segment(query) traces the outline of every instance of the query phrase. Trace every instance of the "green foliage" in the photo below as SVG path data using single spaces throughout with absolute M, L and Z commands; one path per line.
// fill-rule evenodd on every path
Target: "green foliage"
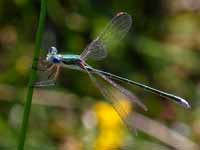
M 17 0 L 11 1 L 1 0 L 0 3 L 0 80 L 0 149 L 6 147 L 17 147 L 18 139 L 20 137 L 20 144 L 18 148 L 23 149 L 25 136 L 27 138 L 25 149 L 50 149 L 54 150 L 59 149 L 69 149 L 70 145 L 74 149 L 90 149 L 95 142 L 98 136 L 99 123 L 95 118 L 95 113 L 94 106 L 98 105 L 99 101 L 106 101 L 92 83 L 87 75 L 81 72 L 62 68 L 56 86 L 38 89 L 33 90 L 32 86 L 36 79 L 36 71 L 31 69 L 37 67 L 37 61 L 32 61 L 32 59 L 37 60 L 38 56 L 45 57 L 47 50 L 50 46 L 56 46 L 60 53 L 65 53 L 80 54 L 83 50 L 101 31 L 109 20 L 117 13 L 121 11 L 129 12 L 133 19 L 133 24 L 131 29 L 125 38 L 121 40 L 118 46 L 108 50 L 108 57 L 100 62 L 90 61 L 88 63 L 95 67 L 151 86 L 177 95 L 187 99 L 192 106 L 192 109 L 186 110 L 168 100 L 152 94 L 132 86 L 123 84 L 129 89 L 142 101 L 145 103 L 149 110 L 148 112 L 143 112 L 134 105 L 133 109 L 149 118 L 161 123 L 199 144 L 200 138 L 199 95 L 200 71 L 199 67 L 200 63 L 200 35 L 198 7 L 197 1 L 189 0 L 159 1 L 131 0 L 122 1 L 88 0 L 66 1 L 48 0 L 47 6 L 40 10 L 40 1 Z M 127 147 L 139 149 L 167 149 L 167 145 L 158 142 L 157 138 L 150 138 L 149 134 L 138 132 L 139 136 L 131 137 L 130 133 L 126 132 L 124 140 L 125 149 Z M 46 24 L 42 23 L 45 16 L 45 9 L 47 9 Z M 30 112 L 32 96 L 33 95 L 33 108 Z M 24 119 L 22 119 L 23 113 L 23 104 L 25 103 Z M 38 16 L 41 11 L 41 15 L 38 28 Z M 46 0 L 42 0 L 43 7 L 45 4 Z M 22 120 L 23 120 L 22 129 L 20 130 Z M 29 119 L 29 131 L 27 129 Z M 41 34 L 44 28 L 44 35 Z M 28 92 L 27 97 L 23 96 Z M 135 141 L 130 143 L 125 141 Z M 26 103 L 23 99 L 27 99 Z M 37 37 L 36 41 L 33 40 Z
M 46 0 L 42 0 L 41 3 L 41 11 L 40 15 L 38 28 L 36 36 L 36 41 L 34 54 L 32 68 L 30 75 L 29 83 L 28 86 L 28 90 L 26 99 L 24 109 L 22 124 L 21 130 L 19 138 L 19 141 L 18 150 L 23 150 L 24 148 L 25 141 L 27 132 L 28 125 L 30 113 L 31 108 L 32 100 L 34 85 L 36 81 L 37 77 L 37 69 L 40 52 L 41 43 L 42 39 L 42 36 L 44 28 L 46 13 L 46 8 L 47 2 Z

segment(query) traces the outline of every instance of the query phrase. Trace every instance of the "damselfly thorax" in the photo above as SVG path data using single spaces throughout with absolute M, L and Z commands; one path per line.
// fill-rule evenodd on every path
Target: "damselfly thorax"
M 63 55 L 62 60 L 60 65 L 63 67 L 71 69 L 80 70 L 82 71 L 84 68 L 83 69 L 84 62 L 81 60 L 79 55 Z
M 81 61 L 80 55 L 67 54 L 63 55 L 61 54 L 57 54 L 57 49 L 55 47 L 51 47 L 48 52 L 47 56 L 46 57 L 46 61 L 50 62 L 53 65 L 57 65 L 57 67 L 63 67 L 71 69 L 79 70 L 83 70 L 84 69 L 83 67 L 84 63 L 82 59 Z

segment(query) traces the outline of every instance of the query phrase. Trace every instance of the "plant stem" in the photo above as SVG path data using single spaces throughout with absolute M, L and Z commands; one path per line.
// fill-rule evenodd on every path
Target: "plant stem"
M 36 43 L 35 48 L 33 61 L 32 66 L 32 68 L 28 85 L 28 90 L 25 104 L 24 109 L 22 125 L 20 133 L 18 146 L 18 150 L 24 150 L 24 146 L 26 137 L 27 130 L 29 119 L 30 112 L 31 108 L 33 92 L 34 88 L 33 89 L 37 76 L 37 68 L 40 52 L 41 43 L 42 39 L 42 36 L 44 28 L 46 12 L 46 8 L 47 0 L 41 0 L 41 10 L 40 12 L 39 23 L 36 36 Z

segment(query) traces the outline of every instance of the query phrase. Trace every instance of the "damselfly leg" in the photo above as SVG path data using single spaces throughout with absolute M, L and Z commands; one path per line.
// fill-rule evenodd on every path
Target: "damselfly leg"
M 44 76 L 48 78 L 46 80 L 46 78 L 42 80 L 36 82 L 35 87 L 41 87 L 50 86 L 54 86 L 56 82 L 57 77 L 58 78 L 60 70 L 60 66 L 58 65 L 53 64 L 47 67 L 45 68 L 47 69 L 42 70 L 43 75 L 44 74 L 46 73 L 49 74 Z

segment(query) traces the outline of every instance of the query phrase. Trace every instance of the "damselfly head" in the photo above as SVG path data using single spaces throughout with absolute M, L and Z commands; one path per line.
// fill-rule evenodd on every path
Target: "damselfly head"
M 48 49 L 48 53 L 46 57 L 46 59 L 49 63 L 50 62 L 54 64 L 56 64 L 60 63 L 61 59 L 60 55 L 57 54 L 57 48 L 56 47 L 52 47 Z
M 48 54 L 55 55 L 57 54 L 57 48 L 55 47 L 50 47 L 48 50 Z
M 61 62 L 61 58 L 60 55 L 54 55 L 48 54 L 46 58 L 47 61 L 54 64 L 59 64 Z

